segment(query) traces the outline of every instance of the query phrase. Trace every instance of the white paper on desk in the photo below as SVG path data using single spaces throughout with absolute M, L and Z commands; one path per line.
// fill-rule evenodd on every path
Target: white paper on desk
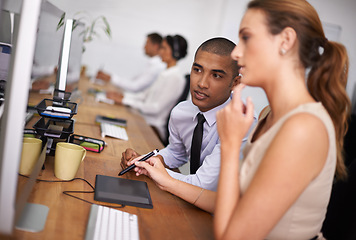
M 44 115 L 52 117 L 58 117 L 69 118 L 70 116 L 70 114 L 66 113 L 62 113 L 49 111 L 45 111 L 41 114 Z
M 110 99 L 106 97 L 106 92 L 100 92 L 96 94 L 96 96 L 95 100 L 98 102 L 102 102 L 107 103 L 113 105 L 115 103 L 114 100 Z

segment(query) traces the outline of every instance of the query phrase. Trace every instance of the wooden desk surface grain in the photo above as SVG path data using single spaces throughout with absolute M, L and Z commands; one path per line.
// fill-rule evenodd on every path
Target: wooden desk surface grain
M 78 113 L 75 117 L 74 133 L 82 135 L 101 139 L 99 125 L 95 125 L 95 115 L 102 114 L 127 119 L 127 129 L 129 140 L 125 141 L 112 138 L 104 138 L 108 144 L 102 153 L 88 152 L 75 177 L 84 178 L 94 186 L 96 174 L 118 177 L 118 173 L 121 169 L 120 165 L 121 153 L 127 148 L 132 148 L 143 154 L 157 148 L 162 149 L 162 145 L 158 138 L 140 115 L 133 110 L 125 107 L 95 102 L 95 98 L 87 93 L 88 87 L 94 87 L 87 78 L 81 78 L 79 85 L 82 94 L 78 108 Z M 126 206 L 120 210 L 138 215 L 139 232 L 141 240 L 158 239 L 182 239 L 186 240 L 203 239 L 213 239 L 212 215 L 203 211 L 173 195 L 159 189 L 152 180 L 144 176 L 137 177 L 132 171 L 122 176 L 124 178 L 139 180 L 147 182 L 153 205 L 153 209 L 148 209 Z M 91 205 L 87 203 L 63 194 L 63 191 L 90 191 L 91 189 L 84 181 L 77 180 L 70 182 L 61 183 L 47 182 L 36 182 L 28 202 L 42 204 L 50 207 L 44 231 L 36 233 L 15 230 L 13 237 L 0 236 L 0 239 L 41 239 L 61 240 L 65 239 L 74 240 L 84 239 Z M 54 175 L 54 157 L 47 156 L 45 163 L 45 170 L 41 171 L 39 178 L 49 180 L 58 180 Z M 94 201 L 94 193 L 77 193 L 73 195 L 97 204 L 102 203 Z M 45 97 L 52 97 L 31 93 L 29 103 L 35 104 Z M 19 182 L 25 181 L 24 177 L 19 177 Z M 30 125 L 36 122 L 36 118 L 29 123 Z

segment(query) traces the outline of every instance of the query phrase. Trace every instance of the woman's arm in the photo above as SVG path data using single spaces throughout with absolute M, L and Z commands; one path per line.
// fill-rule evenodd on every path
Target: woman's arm
M 241 142 L 247 133 L 254 119 L 253 112 L 254 114 L 253 106 L 251 99 L 247 98 L 246 107 L 241 100 L 240 94 L 245 85 L 240 84 L 235 87 L 232 101 L 223 109 L 217 113 L 217 126 L 221 143 L 221 163 L 216 206 L 214 224 L 216 238 L 222 237 L 229 223 L 235 207 L 238 204 L 240 192 L 239 187 L 239 177 L 238 173 L 239 169 L 239 159 Z
M 161 74 L 157 80 L 153 84 L 149 93 L 147 97 L 140 107 L 138 108 L 142 113 L 147 114 L 155 115 L 159 114 L 164 110 L 168 108 L 172 108 L 176 103 L 179 97 L 183 91 L 185 84 L 184 79 L 179 75 L 174 74 L 174 75 Z
M 161 161 L 159 157 L 153 157 L 145 162 L 140 162 L 136 161 L 135 163 L 137 167 L 135 169 L 137 175 L 143 174 L 148 176 L 153 179 L 159 188 L 163 190 L 167 191 L 200 208 L 208 212 L 214 212 L 216 193 L 212 191 L 206 190 L 196 186 L 180 181 L 173 178 L 168 174 Z

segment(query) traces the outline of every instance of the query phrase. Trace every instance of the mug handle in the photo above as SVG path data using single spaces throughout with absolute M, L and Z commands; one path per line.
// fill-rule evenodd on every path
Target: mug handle
M 84 151 L 83 156 L 81 161 L 83 161 L 86 155 L 86 150 L 87 149 L 83 148 Z

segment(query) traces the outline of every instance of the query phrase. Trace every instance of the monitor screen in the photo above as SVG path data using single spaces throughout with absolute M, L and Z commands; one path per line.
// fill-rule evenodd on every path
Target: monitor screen
M 33 64 L 31 75 L 32 78 L 39 78 L 47 76 L 53 74 L 58 62 L 62 39 L 63 33 L 63 28 L 57 28 L 59 22 L 63 13 L 62 11 L 53 5 L 48 3 L 46 3 L 41 5 L 41 11 L 37 30 L 37 34 Z

